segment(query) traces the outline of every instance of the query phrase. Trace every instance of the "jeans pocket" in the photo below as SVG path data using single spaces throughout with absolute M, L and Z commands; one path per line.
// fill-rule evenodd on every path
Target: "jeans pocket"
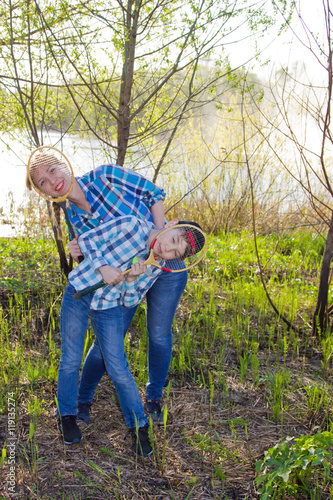
M 76 289 L 74 287 L 71 283 L 68 283 L 67 285 L 64 293 L 69 295 L 72 296 L 76 293 Z

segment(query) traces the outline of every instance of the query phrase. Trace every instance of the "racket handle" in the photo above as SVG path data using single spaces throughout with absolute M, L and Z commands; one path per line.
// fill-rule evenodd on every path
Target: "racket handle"
M 78 256 L 78 260 L 80 264 L 84 259 L 84 256 L 83 255 L 79 255 L 81 256 Z
M 100 282 L 92 286 L 88 287 L 81 291 L 75 293 L 73 296 L 74 299 L 77 300 L 82 297 L 104 286 L 105 286 L 105 282 L 103 281 Z

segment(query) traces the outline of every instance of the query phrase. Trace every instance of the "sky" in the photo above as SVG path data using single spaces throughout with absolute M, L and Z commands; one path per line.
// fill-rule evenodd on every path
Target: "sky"
M 262 67 L 257 63 L 254 67 L 256 72 L 267 74 L 273 69 L 277 70 L 282 66 L 290 66 L 297 62 L 304 62 L 311 73 L 311 68 L 316 67 L 316 76 L 318 76 L 319 66 L 309 51 L 309 39 L 306 37 L 304 29 L 296 13 L 292 20 L 291 25 L 292 29 L 289 29 L 278 36 L 275 29 L 271 30 L 264 38 L 256 39 L 260 49 L 264 48 L 261 59 L 270 59 L 270 63 L 266 67 Z M 318 34 L 322 44 L 324 39 L 325 31 L 325 21 L 322 0 L 296 0 L 297 7 L 305 23 L 314 34 Z M 244 44 L 230 46 L 230 58 L 233 64 L 243 64 L 245 58 L 249 59 L 255 53 L 255 39 L 247 40 Z M 297 34 L 300 40 L 297 40 Z

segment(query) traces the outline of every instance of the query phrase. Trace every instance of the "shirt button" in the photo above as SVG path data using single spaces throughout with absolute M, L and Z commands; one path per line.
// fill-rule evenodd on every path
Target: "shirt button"
M 101 221 L 98 223 L 102 224 L 103 222 L 103 220 L 99 220 Z

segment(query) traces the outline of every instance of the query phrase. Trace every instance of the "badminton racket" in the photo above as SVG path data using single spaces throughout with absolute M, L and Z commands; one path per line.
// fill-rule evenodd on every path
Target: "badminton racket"
M 71 165 L 67 157 L 61 152 L 55 148 L 50 146 L 42 146 L 35 149 L 30 155 L 27 166 L 27 175 L 31 185 L 38 194 L 48 201 L 56 202 L 64 212 L 65 217 L 68 228 L 73 239 L 75 239 L 75 233 L 66 209 L 66 200 L 72 189 L 74 182 L 74 173 Z M 79 255 L 78 259 L 80 263 L 85 258 Z
M 205 256 L 207 249 L 207 239 L 205 234 L 200 227 L 194 223 L 181 222 L 178 224 L 170 227 L 162 231 L 153 241 L 148 258 L 144 262 L 145 265 L 153 265 L 165 271 L 175 273 L 186 271 L 198 264 Z M 187 244 L 183 255 L 179 259 L 177 258 L 170 260 L 162 260 L 159 255 L 161 248 L 161 236 L 170 231 L 178 231 Z M 100 282 L 75 293 L 73 298 L 76 300 L 108 284 L 101 280 Z M 121 273 L 124 275 L 128 274 L 132 268 L 130 268 Z

